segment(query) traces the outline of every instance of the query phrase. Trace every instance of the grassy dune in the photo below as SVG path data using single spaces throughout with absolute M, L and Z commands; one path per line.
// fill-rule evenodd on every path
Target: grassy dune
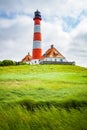
M 86 130 L 87 128 L 87 76 L 87 69 L 78 66 L 58 65 L 35 65 L 31 66 L 27 65 L 23 65 L 23 66 L 0 67 L 0 130 Z

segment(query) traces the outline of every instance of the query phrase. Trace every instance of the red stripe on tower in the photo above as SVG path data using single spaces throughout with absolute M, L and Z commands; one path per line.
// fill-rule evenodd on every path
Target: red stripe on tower
M 38 10 L 34 13 L 35 15 L 33 21 L 34 19 L 34 30 L 33 43 L 33 48 L 32 55 L 32 59 L 35 60 L 35 59 L 40 60 L 42 55 L 41 41 L 42 40 L 41 37 L 41 28 L 40 23 L 41 25 L 40 21 L 41 23 L 41 15 L 39 11 Z

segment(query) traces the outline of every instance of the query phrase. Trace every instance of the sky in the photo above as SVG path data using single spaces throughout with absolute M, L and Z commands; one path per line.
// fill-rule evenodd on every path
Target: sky
M 9 59 L 16 61 L 20 61 L 26 56 L 28 52 L 32 55 L 33 40 L 34 24 L 33 18 L 34 16 L 34 12 L 38 9 L 41 13 L 42 19 L 41 23 L 42 43 L 43 53 L 49 48 L 52 43 L 56 49 L 57 48 L 64 56 L 65 56 L 68 61 L 75 61 L 77 65 L 87 67 L 87 0 L 0 0 L 0 60 Z

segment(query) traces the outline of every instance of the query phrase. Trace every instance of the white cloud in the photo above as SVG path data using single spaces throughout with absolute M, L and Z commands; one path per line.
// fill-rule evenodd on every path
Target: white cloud
M 83 19 L 75 29 L 74 28 L 70 34 L 71 39 L 72 39 L 70 43 L 69 48 L 67 51 L 67 54 L 69 54 L 69 57 L 68 55 L 66 56 L 70 59 L 75 59 L 78 65 L 81 64 L 79 65 L 87 66 L 87 62 L 86 64 L 87 58 L 87 28 L 86 30 L 87 26 L 87 18 Z
M 0 23 L 1 26 L 0 31 L 1 29 L 0 34 L 0 53 L 1 51 L 0 55 L 0 59 L 6 59 L 6 58 L 8 59 L 21 60 L 21 57 L 22 59 L 25 54 L 26 56 L 26 53 L 32 49 L 31 44 L 32 46 L 32 36 L 33 30 L 31 29 L 34 29 L 30 27 L 33 26 L 32 19 L 29 17 L 25 16 L 22 16 L 18 17 L 15 19 L 10 20 L 4 19 L 1 21 L 5 21 Z M 8 24 L 5 24 L 6 23 Z
M 56 47 L 62 51 L 66 50 L 66 46 L 67 46 L 70 40 L 69 36 L 67 32 L 63 32 L 62 27 L 62 22 L 60 19 L 60 21 L 52 23 L 47 22 L 43 22 L 42 26 L 43 40 L 44 43 L 42 44 L 44 44 L 43 47 L 44 49 L 45 47 L 45 49 L 49 47 L 50 44 L 54 44 Z
M 87 9 L 87 0 L 82 1 L 84 0 L 54 0 L 56 1 L 52 0 L 51 1 L 49 0 L 43 0 L 45 1 L 40 0 L 36 1 L 37 0 L 24 0 L 26 1 L 22 0 L 13 0 L 15 1 L 10 0 L 6 1 L 8 0 L 0 0 L 0 10 L 4 10 L 5 11 L 9 14 L 9 12 L 23 12 L 30 13 L 34 12 L 34 10 L 38 9 L 42 11 L 45 16 L 49 16 L 56 15 L 60 16 L 63 15 L 71 15 L 76 16 L 83 10 Z

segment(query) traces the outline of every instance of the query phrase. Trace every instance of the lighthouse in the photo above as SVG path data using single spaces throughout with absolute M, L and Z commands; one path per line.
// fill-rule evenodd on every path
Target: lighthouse
M 41 22 L 42 18 L 41 17 L 41 13 L 37 10 L 38 11 L 34 12 L 34 19 L 33 17 L 34 23 L 34 28 L 33 41 L 33 45 L 32 56 L 32 60 L 34 64 L 39 64 L 40 60 L 42 56 L 42 52 L 41 43 L 42 38 L 41 35 Z

